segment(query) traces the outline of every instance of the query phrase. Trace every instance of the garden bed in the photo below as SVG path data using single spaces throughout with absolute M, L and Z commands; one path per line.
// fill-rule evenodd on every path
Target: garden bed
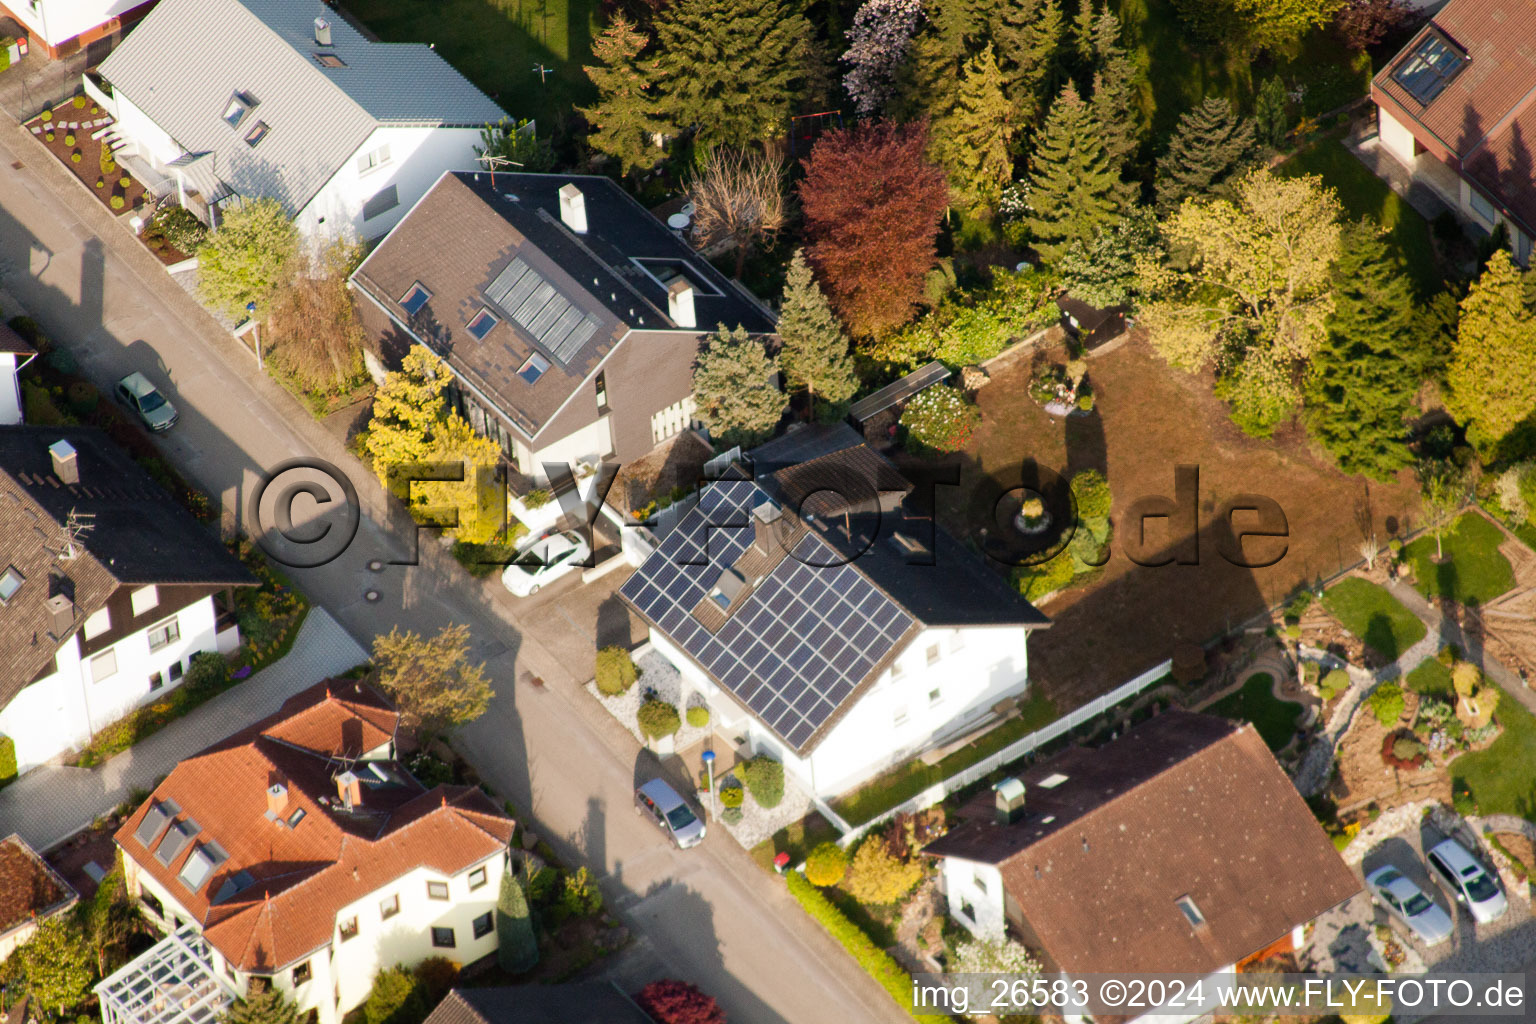
M 661 742 L 648 740 L 640 730 L 637 719 L 639 709 L 649 694 L 677 708 L 681 721 L 680 728 L 671 738 L 673 750 L 681 750 L 703 741 L 713 734 L 713 721 L 701 727 L 690 725 L 681 702 L 683 687 L 681 675 L 676 668 L 654 649 L 648 647 L 634 660 L 639 672 L 638 680 L 623 693 L 616 696 L 603 695 L 597 688 L 595 680 L 588 683 L 585 689 L 644 747 L 660 746 Z
M 82 95 L 34 118 L 25 125 L 38 141 L 94 193 L 102 204 L 115 214 L 127 214 L 144 208 L 146 193 L 143 185 L 123 168 L 114 164 L 111 172 L 103 162 L 104 138 L 92 139 L 92 135 L 111 124 L 111 117 Z

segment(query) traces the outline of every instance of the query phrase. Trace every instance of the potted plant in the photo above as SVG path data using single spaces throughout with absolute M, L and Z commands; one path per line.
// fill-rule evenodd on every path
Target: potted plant
M 1022 533 L 1033 534 L 1039 533 L 1049 527 L 1051 520 L 1049 511 L 1040 497 L 1034 496 L 1023 500 L 1015 517 L 1015 525 Z

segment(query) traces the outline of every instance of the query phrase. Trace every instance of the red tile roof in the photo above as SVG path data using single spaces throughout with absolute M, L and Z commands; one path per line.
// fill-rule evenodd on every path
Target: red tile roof
M 1026 788 L 1026 818 L 1008 826 L 993 823 L 993 794 L 987 790 L 969 807 L 966 821 L 923 852 L 998 865 L 1006 886 L 1054 967 L 1069 972 L 1209 972 L 1239 961 L 1356 894 L 1360 886 L 1252 726 L 1175 710 L 1157 717 L 1099 749 L 1074 747 L 1018 776 Z M 1175 903 L 1188 895 L 1205 919 L 1206 926 L 1194 929 Z M 1052 787 L 1042 785 L 1055 774 L 1066 778 Z
M 515 827 L 477 788 L 441 786 L 427 792 L 394 762 L 355 762 L 356 752 L 371 750 L 392 737 L 397 716 L 377 693 L 361 683 L 338 681 L 319 684 L 285 703 L 278 713 L 181 762 L 115 835 L 119 846 L 194 917 L 213 946 L 242 970 L 271 971 L 295 962 L 330 941 L 338 910 L 422 866 L 451 876 L 505 849 Z M 173 822 L 190 823 L 195 835 L 163 865 L 158 858 L 163 827 L 144 845 L 135 833 L 155 809 L 174 810 Z M 227 856 L 194 893 L 178 877 L 195 849 L 208 847 Z M 363 779 L 361 802 L 348 811 L 339 796 L 336 776 L 349 766 Z M 268 788 L 276 782 L 287 788 L 279 821 L 269 816 Z
M 1536 224 L 1536 160 L 1531 152 L 1536 138 L 1536 6 L 1528 0 L 1451 0 L 1373 80 L 1372 98 L 1411 129 L 1438 156 L 1456 165 L 1507 214 L 1531 231 Z M 1431 35 L 1438 33 L 1468 58 L 1468 64 L 1427 104 L 1420 103 L 1392 77 L 1402 63 Z

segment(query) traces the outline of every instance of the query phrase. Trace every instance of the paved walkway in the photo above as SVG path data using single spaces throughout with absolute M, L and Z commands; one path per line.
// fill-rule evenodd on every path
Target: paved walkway
M 1477 664 L 1486 675 L 1514 698 L 1536 714 L 1536 695 L 1519 675 L 1497 660 L 1486 656 L 1480 638 L 1467 636 L 1455 621 L 1447 617 L 1412 586 L 1400 581 L 1395 581 L 1388 585 L 1388 590 L 1405 606 L 1425 623 L 1429 635 L 1414 650 L 1428 642 L 1433 645 L 1427 656 L 1432 657 L 1443 647 L 1454 643 L 1461 650 L 1463 659 Z M 1400 661 L 1404 664 L 1405 673 L 1412 670 L 1423 658 L 1409 664 L 1406 653 Z
M 91 769 L 47 766 L 34 770 L 0 792 L 0 835 L 18 833 L 37 850 L 49 848 L 127 800 L 134 788 L 149 789 L 178 762 L 228 735 L 234 729 L 275 712 L 286 698 L 328 676 L 340 674 L 367 660 L 367 652 L 323 609 L 315 608 L 307 615 L 288 655 L 101 765 Z

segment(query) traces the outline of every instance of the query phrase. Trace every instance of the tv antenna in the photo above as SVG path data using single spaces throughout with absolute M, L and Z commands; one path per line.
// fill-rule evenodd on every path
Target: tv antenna
M 485 163 L 490 173 L 492 190 L 496 190 L 495 179 L 497 166 L 524 167 L 522 163 L 505 157 L 489 154 L 484 154 L 477 157 L 477 161 Z
M 73 561 L 78 557 L 85 538 L 94 528 L 94 514 L 80 513 L 72 508 L 67 516 L 65 526 L 65 545 L 58 558 L 63 561 Z

